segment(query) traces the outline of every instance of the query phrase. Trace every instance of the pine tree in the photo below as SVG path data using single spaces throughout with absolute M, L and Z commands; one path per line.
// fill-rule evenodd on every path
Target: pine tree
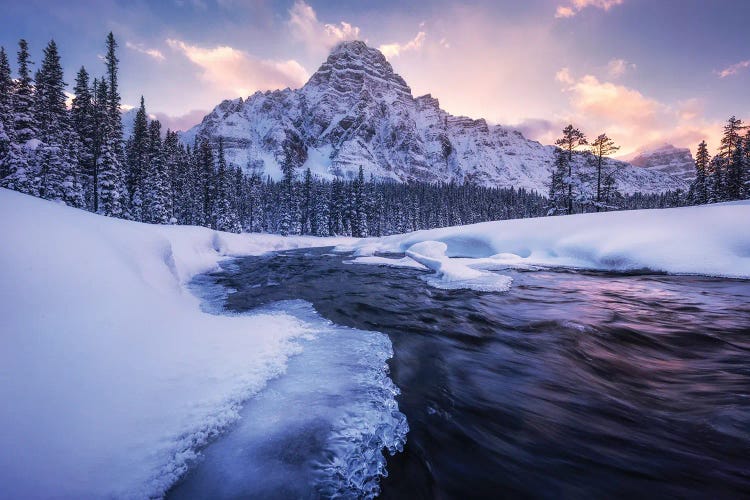
M 312 234 L 312 222 L 313 216 L 312 212 L 314 207 L 313 190 L 313 181 L 310 168 L 306 168 L 304 175 L 304 179 L 302 188 L 301 205 L 301 230 L 302 234 Z
M 94 100 L 90 87 L 89 74 L 82 66 L 77 74 L 73 98 L 70 111 L 72 128 L 75 134 L 78 145 L 76 159 L 84 188 L 84 194 L 86 201 L 86 206 L 89 210 L 94 211 L 95 186 L 94 177 L 96 153 L 95 148 L 97 143 L 96 138 L 97 134 L 94 113 Z
M 56 45 L 53 39 L 44 50 L 44 58 L 36 79 L 36 90 L 34 104 L 35 115 L 39 137 L 42 142 L 38 149 L 38 167 L 40 178 L 40 196 L 47 199 L 59 201 L 75 207 L 84 207 L 84 199 L 76 155 L 78 144 L 70 124 L 69 115 L 66 106 L 65 84 L 63 80 L 63 71 Z
M 548 216 L 563 214 L 568 210 L 567 195 L 567 187 L 564 181 L 567 175 L 568 169 L 565 152 L 558 148 L 555 152 L 555 162 L 551 172 L 551 177 L 548 195 L 549 201 L 547 212 Z
M 148 130 L 147 157 L 147 162 L 143 182 L 143 220 L 150 223 L 163 224 L 169 223 L 172 211 L 170 189 L 170 182 L 161 139 L 161 126 L 158 120 L 150 121 Z
M 212 150 L 210 144 L 207 139 L 203 138 L 196 149 L 198 168 L 198 174 L 197 178 L 198 184 L 196 191 L 199 193 L 200 207 L 200 214 L 197 221 L 199 224 L 209 227 L 214 227 L 211 218 L 213 213 L 215 201 L 215 187 L 216 177 Z
M 570 124 L 563 129 L 563 136 L 554 142 L 557 146 L 564 150 L 565 154 L 564 158 L 567 169 L 567 176 L 563 178 L 563 182 L 567 189 L 567 197 L 566 201 L 568 214 L 573 214 L 573 186 L 574 182 L 573 175 L 573 153 L 576 148 L 588 144 L 585 135 Z
M 14 84 L 12 79 L 10 65 L 4 47 L 0 47 L 0 181 L 11 173 L 11 149 L 15 141 L 15 137 L 13 125 L 13 113 L 12 106 L 13 88 Z
M 241 232 L 241 228 L 237 214 L 231 202 L 231 179 L 224 155 L 223 139 L 220 136 L 219 140 L 217 173 L 216 176 L 216 194 L 212 217 L 213 227 L 218 230 L 237 233 Z
M 352 235 L 356 237 L 368 237 L 367 216 L 367 202 L 365 188 L 366 190 L 363 169 L 360 165 L 357 178 L 354 182 L 353 189 L 353 206 L 352 229 Z
M 126 144 L 126 169 L 127 187 L 132 216 L 134 220 L 143 220 L 143 208 L 145 187 L 144 182 L 149 160 L 149 124 L 143 96 L 141 96 L 140 106 L 138 110 L 134 121 L 133 132 Z
M 120 109 L 121 105 L 121 98 L 119 94 L 118 81 L 118 68 L 119 60 L 116 56 L 116 52 L 117 44 L 111 31 L 107 37 L 106 43 L 107 49 L 105 60 L 107 75 L 108 92 L 107 99 L 108 114 L 110 122 L 111 133 L 114 138 L 121 143 L 123 133 L 121 115 Z M 118 154 L 122 154 L 121 150 L 121 144 L 118 144 Z
M 596 211 L 599 212 L 601 208 L 603 199 L 602 196 L 602 171 L 605 159 L 610 155 L 620 149 L 620 147 L 616 145 L 614 141 L 605 134 L 600 134 L 591 145 L 591 151 L 595 158 L 597 175 L 597 185 L 595 202 L 596 206 Z
M 725 196 L 727 200 L 741 200 L 744 194 L 745 172 L 745 155 L 743 145 L 743 141 L 739 140 L 733 150 L 732 155 L 727 164 L 725 183 Z
M 96 98 L 99 109 L 98 117 L 100 129 L 98 152 L 96 160 L 96 175 L 97 195 L 95 199 L 95 204 L 98 213 L 109 216 L 122 217 L 127 214 L 125 205 L 127 194 L 124 171 L 118 155 L 118 150 L 121 139 L 112 129 L 112 122 L 109 118 L 107 105 L 109 92 L 105 81 L 101 79 L 98 83 Z
M 18 62 L 18 77 L 15 81 L 13 88 L 12 101 L 12 133 L 13 140 L 10 144 L 10 148 L 5 167 L 8 173 L 2 180 L 1 186 L 38 197 L 39 194 L 38 187 L 39 179 L 37 173 L 33 168 L 35 151 L 38 144 L 36 123 L 34 119 L 34 94 L 30 68 L 31 63 L 26 40 L 22 39 L 19 41 Z
M 710 160 L 710 156 L 705 140 L 699 144 L 696 154 L 695 161 L 695 178 L 691 186 L 692 198 L 692 202 L 699 205 L 708 203 L 708 191 L 707 176 Z

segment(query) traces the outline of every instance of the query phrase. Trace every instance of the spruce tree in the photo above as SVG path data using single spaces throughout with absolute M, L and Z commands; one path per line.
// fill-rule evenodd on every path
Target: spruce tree
M 0 184 L 4 187 L 28 194 L 38 196 L 39 177 L 34 168 L 35 150 L 38 144 L 37 127 L 34 117 L 34 93 L 30 67 L 31 63 L 26 40 L 22 39 L 19 42 L 19 50 L 17 54 L 18 66 L 18 77 L 13 84 L 12 107 L 12 128 L 11 135 L 13 139 L 11 143 L 6 165 L 7 174 Z
M 566 187 L 567 193 L 566 199 L 567 211 L 568 215 L 573 213 L 573 186 L 574 182 L 573 175 L 573 153 L 576 148 L 588 144 L 585 135 L 578 129 L 571 124 L 563 129 L 563 136 L 554 143 L 565 152 L 564 160 L 567 170 L 567 174 L 563 179 L 563 183 Z
M 695 161 L 695 178 L 691 186 L 692 198 L 692 202 L 697 205 L 706 204 L 708 201 L 708 191 L 707 176 L 710 160 L 710 156 L 705 140 L 699 144 L 696 154 Z
M 237 214 L 232 205 L 231 200 L 231 179 L 224 155 L 223 139 L 220 136 L 219 140 L 215 200 L 213 206 L 212 223 L 212 227 L 217 230 L 237 233 L 241 232 L 241 228 Z
M 95 121 L 93 96 L 90 86 L 89 75 L 85 68 L 81 67 L 77 74 L 74 90 L 74 97 L 71 104 L 71 125 L 76 136 L 78 145 L 77 155 L 78 170 L 82 177 L 87 209 L 95 211 L 94 205 L 95 189 L 94 176 L 96 152 L 95 150 L 97 142 L 96 137 L 97 133 Z
M 13 112 L 12 108 L 13 86 L 14 84 L 12 79 L 10 65 L 4 47 L 0 47 L 0 180 L 10 175 L 11 149 L 15 141 L 15 137 L 13 125 Z
M 117 152 L 121 141 L 121 135 L 117 135 L 112 129 L 112 122 L 108 113 L 108 88 L 105 80 L 100 80 L 98 84 L 96 99 L 99 106 L 100 134 L 98 140 L 98 151 L 96 163 L 97 194 L 95 204 L 99 214 L 121 218 L 127 214 L 126 207 L 127 189 L 126 191 L 124 170 Z
M 144 182 L 149 159 L 149 125 L 143 96 L 141 96 L 140 105 L 135 117 L 132 134 L 126 144 L 126 169 L 127 187 L 132 216 L 134 220 L 143 220 L 143 208 L 145 187 Z
M 53 39 L 44 50 L 44 58 L 37 74 L 34 107 L 39 138 L 43 143 L 39 146 L 38 165 L 40 180 L 39 194 L 44 198 L 63 202 L 74 207 L 83 207 L 84 199 L 76 155 L 78 144 L 70 124 L 69 115 L 66 105 L 65 84 L 63 80 L 63 72 L 57 47 Z
M 172 209 L 171 205 L 170 182 L 161 139 L 161 126 L 159 120 L 154 120 L 149 123 L 147 150 L 147 164 L 143 182 L 143 220 L 150 223 L 165 224 L 170 222 Z
M 614 141 L 605 134 L 600 134 L 591 145 L 591 151 L 594 156 L 596 162 L 597 180 L 597 185 L 595 202 L 596 206 L 596 211 L 599 212 L 602 205 L 602 171 L 605 159 L 605 158 L 619 150 L 621 148 L 616 145 Z

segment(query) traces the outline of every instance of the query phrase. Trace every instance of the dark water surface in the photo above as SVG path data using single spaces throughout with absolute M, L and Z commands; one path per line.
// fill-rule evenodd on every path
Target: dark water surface
M 515 279 L 508 294 L 434 289 L 418 278 L 423 271 L 344 263 L 349 257 L 307 250 L 240 259 L 213 279 L 236 291 L 227 298 L 227 309 L 245 311 L 281 300 L 303 299 L 333 323 L 389 335 L 395 356 L 389 361 L 392 381 L 400 388 L 399 409 L 406 415 L 410 429 L 404 452 L 387 459 L 388 477 L 381 481 L 383 498 L 601 497 L 606 496 L 736 497 L 750 495 L 750 281 L 681 276 L 629 275 L 566 271 L 502 271 Z

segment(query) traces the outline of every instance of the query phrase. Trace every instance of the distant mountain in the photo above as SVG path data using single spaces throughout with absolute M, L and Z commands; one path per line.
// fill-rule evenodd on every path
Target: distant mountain
M 546 193 L 555 148 L 525 138 L 518 130 L 498 125 L 490 125 L 484 120 L 451 115 L 440 108 L 438 100 L 429 95 L 413 98 L 409 85 L 392 69 L 382 53 L 360 41 L 343 42 L 334 48 L 327 60 L 301 89 L 258 92 L 244 100 L 240 98 L 222 102 L 195 127 L 181 135 L 184 142 L 192 143 L 196 136 L 205 136 L 214 142 L 223 137 L 228 162 L 278 178 L 281 164 L 287 160 L 300 168 L 309 168 L 317 175 L 353 177 L 361 165 L 367 175 L 378 179 L 469 182 L 489 186 L 524 188 Z M 639 168 L 615 161 L 619 188 L 625 192 L 655 192 L 686 187 L 684 180 L 655 170 Z M 587 163 L 586 155 L 577 155 L 581 164 Z
M 688 148 L 678 148 L 668 143 L 657 148 L 649 150 L 643 150 L 630 160 L 630 164 L 640 167 L 672 175 L 687 181 L 691 181 L 694 177 L 695 173 L 695 167 L 694 160 L 690 151 Z

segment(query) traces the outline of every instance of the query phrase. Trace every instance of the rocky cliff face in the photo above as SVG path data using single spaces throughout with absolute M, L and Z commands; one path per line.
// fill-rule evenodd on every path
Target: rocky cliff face
M 640 167 L 668 174 L 682 179 L 690 182 L 695 177 L 695 167 L 694 160 L 690 151 L 688 148 L 677 148 L 671 145 L 665 145 L 656 149 L 643 151 L 630 160 L 630 164 Z
M 318 175 L 352 177 L 362 165 L 367 176 L 398 181 L 469 182 L 490 186 L 523 188 L 546 192 L 555 149 L 527 139 L 518 131 L 502 126 L 490 125 L 484 120 L 452 116 L 440 108 L 438 100 L 429 95 L 413 98 L 410 87 L 393 69 L 381 53 L 360 41 L 342 43 L 333 50 L 327 60 L 301 89 L 256 93 L 248 98 L 221 102 L 200 124 L 183 135 L 183 140 L 190 142 L 198 135 L 215 141 L 223 137 L 228 161 L 250 170 L 257 170 L 276 178 L 280 177 L 280 163 L 291 162 L 298 168 L 309 168 Z M 617 167 L 619 188 L 626 192 L 653 192 L 686 187 L 683 180 L 655 171 L 612 162 Z

